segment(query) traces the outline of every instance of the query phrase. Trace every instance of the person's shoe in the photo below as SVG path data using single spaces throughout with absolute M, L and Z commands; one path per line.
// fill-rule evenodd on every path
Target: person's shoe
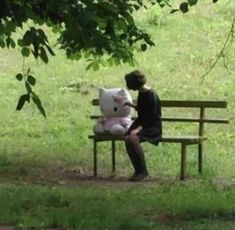
M 138 173 L 136 171 L 131 177 L 130 176 L 128 180 L 131 181 L 133 181 L 135 177 L 136 178 L 138 175 Z
M 130 181 L 136 182 L 146 180 L 144 179 L 148 178 L 148 173 L 137 173 L 139 174 L 135 173 L 129 178 L 129 182 Z

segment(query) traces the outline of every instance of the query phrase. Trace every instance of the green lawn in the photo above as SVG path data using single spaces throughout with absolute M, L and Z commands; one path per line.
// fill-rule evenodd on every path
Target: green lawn
M 191 9 L 189 13 L 184 15 L 180 14 L 169 15 L 166 10 L 153 9 L 136 14 L 137 21 L 153 35 L 156 46 L 145 52 L 136 54 L 137 62 L 135 66 L 102 67 L 96 72 L 86 70 L 86 61 L 75 62 L 66 59 L 62 51 L 57 50 L 57 55 L 46 65 L 30 58 L 25 60 L 25 68 L 30 67 L 37 80 L 35 91 L 40 97 L 47 112 L 47 119 L 44 119 L 33 104 L 27 104 L 21 112 L 15 111 L 18 98 L 25 92 L 24 85 L 15 79 L 16 73 L 22 72 L 22 59 L 19 50 L 0 50 L 0 166 L 0 225 L 16 226 L 20 229 L 34 228 L 39 229 L 51 228 L 96 230 L 179 229 L 233 229 L 235 210 L 234 204 L 235 168 L 234 145 L 235 128 L 234 124 L 235 110 L 235 64 L 235 41 L 226 51 L 225 56 L 205 78 L 201 77 L 209 68 L 222 48 L 234 17 L 235 2 L 227 0 L 221 0 L 216 4 L 202 3 Z M 136 68 L 143 70 L 147 75 L 149 85 L 154 88 L 162 99 L 190 99 L 227 100 L 229 106 L 226 111 L 215 115 L 230 118 L 230 125 L 206 125 L 208 140 L 205 145 L 204 170 L 202 177 L 196 173 L 196 148 L 190 147 L 188 157 L 188 172 L 190 176 L 185 182 L 179 182 L 179 146 L 160 144 L 157 148 L 144 143 L 149 170 L 153 178 L 151 182 L 133 184 L 126 181 L 132 170 L 122 142 L 118 144 L 117 155 L 117 178 L 109 177 L 111 169 L 109 145 L 102 144 L 100 149 L 102 153 L 99 158 L 99 178 L 95 180 L 90 176 L 92 171 L 92 144 L 87 137 L 91 132 L 93 124 L 88 117 L 95 111 L 90 104 L 91 99 L 98 96 L 98 87 L 125 87 L 123 78 L 124 74 Z M 166 126 L 164 132 L 173 134 L 179 132 L 184 134 L 188 127 Z M 135 93 L 131 92 L 134 98 Z

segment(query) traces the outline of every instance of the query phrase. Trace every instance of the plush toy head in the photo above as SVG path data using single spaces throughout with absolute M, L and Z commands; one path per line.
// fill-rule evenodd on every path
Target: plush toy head
M 132 109 L 128 106 L 124 106 L 124 103 L 128 101 L 131 102 L 132 100 L 130 95 L 127 90 L 118 88 L 108 89 L 100 88 L 99 91 L 99 100 L 101 113 L 106 117 L 119 117 L 130 116 L 131 110 Z M 115 102 L 115 97 L 119 99 L 118 102 Z
M 100 108 L 102 115 L 102 116 L 94 127 L 94 132 L 97 133 L 110 133 L 114 135 L 118 135 L 123 134 L 126 132 L 129 127 L 131 123 L 131 108 L 124 103 L 128 102 L 132 102 L 131 96 L 130 95 L 127 90 L 118 88 L 108 89 L 100 88 L 99 91 L 99 100 Z

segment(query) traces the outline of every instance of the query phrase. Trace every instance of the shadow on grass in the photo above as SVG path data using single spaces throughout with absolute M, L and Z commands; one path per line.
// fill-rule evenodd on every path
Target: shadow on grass
M 65 167 L 63 166 L 57 167 L 22 165 L 12 165 L 8 164 L 7 166 L 0 166 L 0 181 L 9 183 L 18 184 L 42 184 L 48 185 L 52 184 L 57 185 L 66 185 L 70 186 L 95 184 L 97 186 L 131 186 L 135 185 L 144 184 L 167 183 L 178 182 L 179 178 L 176 176 L 151 176 L 143 181 L 137 182 L 132 182 L 128 180 L 130 175 L 117 175 L 113 174 L 111 175 L 104 172 L 100 172 L 98 177 L 93 175 L 93 171 L 80 169 L 81 168 Z M 186 183 L 187 180 L 183 182 Z

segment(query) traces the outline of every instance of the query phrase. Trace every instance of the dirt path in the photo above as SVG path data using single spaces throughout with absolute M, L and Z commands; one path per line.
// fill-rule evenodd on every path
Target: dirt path
M 152 176 L 145 180 L 140 182 L 132 182 L 128 181 L 129 175 L 123 176 L 124 175 L 111 176 L 107 174 L 101 172 L 98 177 L 94 177 L 92 171 L 88 171 L 84 172 L 80 170 L 77 170 L 65 168 L 35 168 L 31 169 L 26 167 L 27 171 L 21 174 L 17 172 L 9 171 L 1 175 L 0 176 L 1 181 L 6 183 L 19 184 L 29 184 L 52 185 L 75 186 L 87 185 L 104 186 L 118 186 L 122 187 L 133 186 L 141 184 L 146 184 L 165 183 L 169 182 L 178 181 L 178 178 L 174 177 L 162 177 Z

